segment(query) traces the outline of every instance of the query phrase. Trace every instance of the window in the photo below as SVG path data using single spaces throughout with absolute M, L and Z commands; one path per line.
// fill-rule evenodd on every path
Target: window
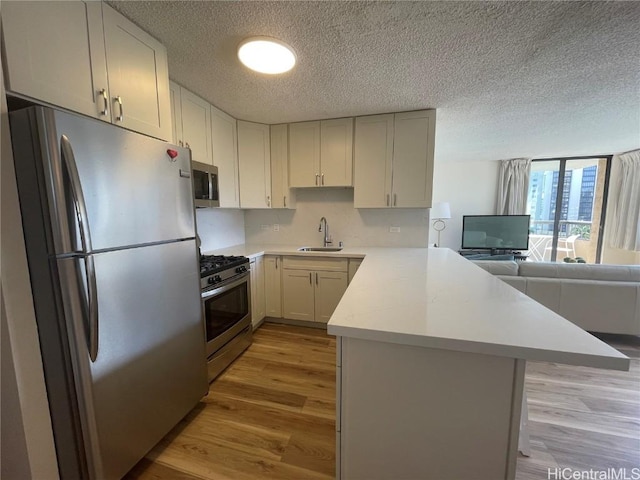
M 611 156 L 599 156 L 597 157 L 578 157 L 538 160 L 532 160 L 527 210 L 531 217 L 529 259 L 536 261 L 562 261 L 567 257 L 572 259 L 581 258 L 588 263 L 599 263 L 601 258 L 602 238 Z

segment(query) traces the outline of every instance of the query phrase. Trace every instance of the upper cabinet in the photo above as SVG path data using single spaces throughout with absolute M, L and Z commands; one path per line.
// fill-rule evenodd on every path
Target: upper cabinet
M 171 137 L 171 114 L 166 50 L 161 44 L 107 5 L 100 2 L 35 2 L 5 1 L 2 6 L 3 30 L 3 44 L 6 66 L 7 91 L 84 114 L 152 136 L 166 140 Z
M 167 56 L 165 47 L 122 15 L 103 3 L 103 14 L 107 67 L 112 110 L 112 122 L 129 129 L 167 140 L 171 134 L 171 121 Z
M 240 208 L 271 208 L 271 178 L 270 155 L 270 132 L 269 125 L 243 121 L 238 121 L 238 152 L 240 195 Z
M 220 110 L 215 107 L 211 106 L 212 141 L 213 147 L 213 164 L 218 167 L 220 207 L 227 208 L 238 208 L 240 204 L 238 152 L 237 148 L 237 124 L 236 119 Z
M 288 127 L 286 124 L 270 125 L 271 176 L 272 199 L 271 208 L 295 208 L 296 204 L 295 191 L 289 188 L 288 169 L 289 164 L 288 145 Z
M 171 88 L 175 100 L 172 104 L 176 136 L 174 140 L 177 144 L 191 149 L 192 155 L 192 160 L 213 165 L 212 144 L 211 107 L 209 103 L 187 90 L 172 83 Z
M 426 208 L 431 207 L 433 175 L 435 128 L 435 110 L 427 110 L 356 118 L 355 137 L 355 155 L 354 204 L 355 208 L 384 208 L 388 207 L 409 208 Z
M 353 118 L 344 118 L 340 119 L 295 123 L 289 125 L 289 187 L 336 186 L 352 186 L 353 154 Z

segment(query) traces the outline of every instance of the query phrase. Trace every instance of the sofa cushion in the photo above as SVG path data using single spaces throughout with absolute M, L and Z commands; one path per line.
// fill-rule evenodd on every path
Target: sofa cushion
M 497 275 L 497 277 L 509 285 L 513 287 L 521 292 L 526 294 L 527 278 L 510 275 Z
M 640 282 L 640 266 L 609 265 L 603 264 L 578 264 L 560 263 L 532 262 L 522 262 L 519 266 L 519 275 L 525 277 L 540 277 L 591 280 L 608 281 L 633 282 Z
M 495 275 L 508 276 L 518 276 L 518 263 L 512 260 L 510 261 L 504 261 L 482 260 L 472 260 L 474 264 Z

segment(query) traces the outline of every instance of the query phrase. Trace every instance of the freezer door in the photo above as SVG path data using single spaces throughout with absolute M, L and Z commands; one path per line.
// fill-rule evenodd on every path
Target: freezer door
M 190 151 L 158 140 L 98 121 L 43 107 L 34 107 L 32 114 L 37 121 L 31 136 L 40 144 L 40 151 L 35 154 L 40 156 L 47 192 L 56 254 L 83 250 L 78 240 L 70 247 L 74 237 L 89 236 L 92 251 L 119 248 L 135 245 L 195 237 L 192 185 L 190 174 Z M 79 218 L 83 207 L 88 218 Z M 76 224 L 84 222 L 84 233 Z M 72 237 L 71 242 L 57 237 Z M 78 174 L 74 180 L 74 169 Z
M 80 358 L 76 370 L 81 377 L 88 376 L 77 383 L 85 386 L 80 395 L 90 397 L 79 403 L 85 404 L 84 431 L 90 432 L 87 450 L 98 456 L 88 462 L 94 466 L 94 478 L 119 479 L 187 414 L 207 392 L 205 341 L 200 299 L 199 280 L 195 240 L 93 254 L 98 299 L 97 336 L 98 347 L 95 363 L 89 359 L 88 334 L 76 334 L 76 357 Z M 73 323 L 81 329 L 90 329 L 87 321 L 77 318 Z M 68 258 L 57 260 L 63 264 L 81 260 Z

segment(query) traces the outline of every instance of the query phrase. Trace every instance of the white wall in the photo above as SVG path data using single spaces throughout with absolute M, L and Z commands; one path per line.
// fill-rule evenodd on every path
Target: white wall
M 434 179 L 433 202 L 450 202 L 452 219 L 446 221 L 446 227 L 441 234 L 441 246 L 457 250 L 461 247 L 462 229 L 462 216 L 477 214 L 495 214 L 497 193 L 499 161 L 437 162 L 434 168 Z M 437 232 L 430 226 L 429 243 L 437 243 Z
M 212 208 L 200 208 L 196 210 L 196 221 L 198 234 L 201 240 L 201 249 L 202 253 L 231 246 L 245 243 L 245 233 L 244 212 L 240 210 Z
M 427 245 L 428 228 L 427 209 L 353 209 L 353 189 L 339 188 L 297 189 L 297 208 L 293 210 L 276 209 L 272 210 L 247 210 L 245 214 L 245 234 L 247 243 L 311 246 L 321 246 L 323 241 L 323 233 L 318 232 L 319 220 L 323 216 L 327 218 L 335 246 L 342 240 L 347 247 L 356 246 L 382 246 L 423 247 Z M 400 233 L 389 233 L 390 226 L 400 227 Z M 279 224 L 279 231 L 274 231 L 274 224 Z M 263 224 L 268 229 L 262 229 Z

